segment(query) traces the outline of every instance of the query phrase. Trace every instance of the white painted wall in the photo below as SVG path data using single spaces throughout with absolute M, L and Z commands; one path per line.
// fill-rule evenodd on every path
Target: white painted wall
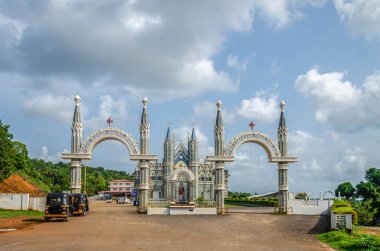
M 29 194 L 20 194 L 4 193 L 0 193 L 0 208 L 6 209 L 21 210 L 28 210 L 29 204 Z
M 30 197 L 29 200 L 29 205 L 28 209 L 40 211 L 44 211 L 45 209 L 46 201 L 46 197 Z
M 289 213 L 295 214 L 306 215 L 329 215 L 330 213 L 330 207 L 332 206 L 333 202 L 332 200 L 320 200 L 306 201 L 302 200 L 294 199 L 292 200 L 288 200 Z

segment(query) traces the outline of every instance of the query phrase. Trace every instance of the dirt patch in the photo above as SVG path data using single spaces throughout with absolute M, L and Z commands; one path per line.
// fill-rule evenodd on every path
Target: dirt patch
M 359 231 L 359 233 L 363 234 L 367 234 L 376 236 L 380 237 L 380 228 L 378 229 L 362 228 L 360 228 Z
M 22 216 L 24 217 L 10 218 L 0 218 L 0 234 L 5 233 L 4 229 L 14 229 L 18 230 L 28 228 L 30 228 L 37 224 L 39 224 L 43 222 L 43 218 L 42 217 L 38 217 Z
M 46 195 L 46 192 L 45 192 L 38 187 L 28 182 L 22 177 L 16 174 L 14 174 L 9 177 L 3 181 L 0 185 L 0 193 L 27 193 L 32 197 L 42 197 Z

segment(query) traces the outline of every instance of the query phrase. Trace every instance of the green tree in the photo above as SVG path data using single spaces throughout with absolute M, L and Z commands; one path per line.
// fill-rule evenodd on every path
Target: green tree
M 365 178 L 368 182 L 361 181 L 356 187 L 357 192 L 356 193 L 357 197 L 362 198 L 363 202 L 367 202 L 369 204 L 366 206 L 370 206 L 374 215 L 374 217 L 372 223 L 375 224 L 380 220 L 380 210 L 379 212 L 380 204 L 380 169 L 379 169 L 372 167 L 373 168 L 369 168 L 366 172 Z
M 299 192 L 295 195 L 295 199 L 300 199 L 305 200 L 308 194 L 309 193 L 303 192 Z
M 355 189 L 353 185 L 349 182 L 346 182 L 339 184 L 336 190 L 335 191 L 335 195 L 338 196 L 340 191 L 340 196 L 345 197 L 347 199 L 349 199 L 353 197 L 355 193 Z
M 10 126 L 2 124 L 0 119 L 0 182 L 6 178 L 16 171 L 25 169 L 28 159 L 28 152 L 26 146 L 22 143 L 17 141 L 13 141 L 13 135 L 9 131 Z

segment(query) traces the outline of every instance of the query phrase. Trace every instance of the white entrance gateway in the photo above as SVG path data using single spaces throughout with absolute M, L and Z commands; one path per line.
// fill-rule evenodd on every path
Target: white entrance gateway
M 287 149 L 288 141 L 288 129 L 286 125 L 284 113 L 285 104 L 282 100 L 280 106 L 281 112 L 278 130 L 278 143 L 266 135 L 258 131 L 243 132 L 237 135 L 224 146 L 224 128 L 221 110 L 222 105 L 221 101 L 217 101 L 217 113 L 214 131 L 215 147 L 214 156 L 208 156 L 203 162 L 198 159 L 198 142 L 194 128 L 186 146 L 181 142 L 177 147 L 168 127 L 164 144 L 164 156 L 162 164 L 157 162 L 157 155 L 149 155 L 150 127 L 148 121 L 147 98 L 142 99 L 143 107 L 140 125 L 140 138 L 139 145 L 132 135 L 118 128 L 103 128 L 92 133 L 82 143 L 82 126 L 80 108 L 80 97 L 76 95 L 74 116 L 72 124 L 71 147 L 71 153 L 62 153 L 62 158 L 71 161 L 71 192 L 78 193 L 82 191 L 81 176 L 82 160 L 91 160 L 93 149 L 100 143 L 107 140 L 118 140 L 126 146 L 131 160 L 139 161 L 137 166 L 138 172 L 137 187 L 139 204 L 138 212 L 147 214 L 148 208 L 161 208 L 160 212 L 168 212 L 172 209 L 173 213 L 184 208 L 190 212 L 216 212 L 220 214 L 224 213 L 224 200 L 228 183 L 223 163 L 234 161 L 235 154 L 240 145 L 247 143 L 255 143 L 261 146 L 267 153 L 269 162 L 278 164 L 278 184 L 280 212 L 287 213 L 288 209 L 288 164 L 297 161 L 297 157 L 289 157 Z M 217 211 L 204 209 L 208 207 Z

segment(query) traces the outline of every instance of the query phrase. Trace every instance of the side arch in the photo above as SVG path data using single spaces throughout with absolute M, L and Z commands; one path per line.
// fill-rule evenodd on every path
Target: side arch
M 122 143 L 126 146 L 128 150 L 130 155 L 139 155 L 140 153 L 139 147 L 137 141 L 133 137 L 133 136 L 126 132 L 120 129 L 116 128 L 103 128 L 99 130 L 92 133 L 87 137 L 82 145 L 80 152 L 83 153 L 92 154 L 93 149 L 100 143 L 107 140 L 116 140 Z
M 266 152 L 268 156 L 268 160 L 270 161 L 275 157 L 281 157 L 281 154 L 279 149 L 274 140 L 265 134 L 255 131 L 251 132 L 244 132 L 240 133 L 231 139 L 226 146 L 224 151 L 224 155 L 230 157 L 234 157 L 239 146 L 246 143 L 250 142 L 255 143 L 261 146 Z

